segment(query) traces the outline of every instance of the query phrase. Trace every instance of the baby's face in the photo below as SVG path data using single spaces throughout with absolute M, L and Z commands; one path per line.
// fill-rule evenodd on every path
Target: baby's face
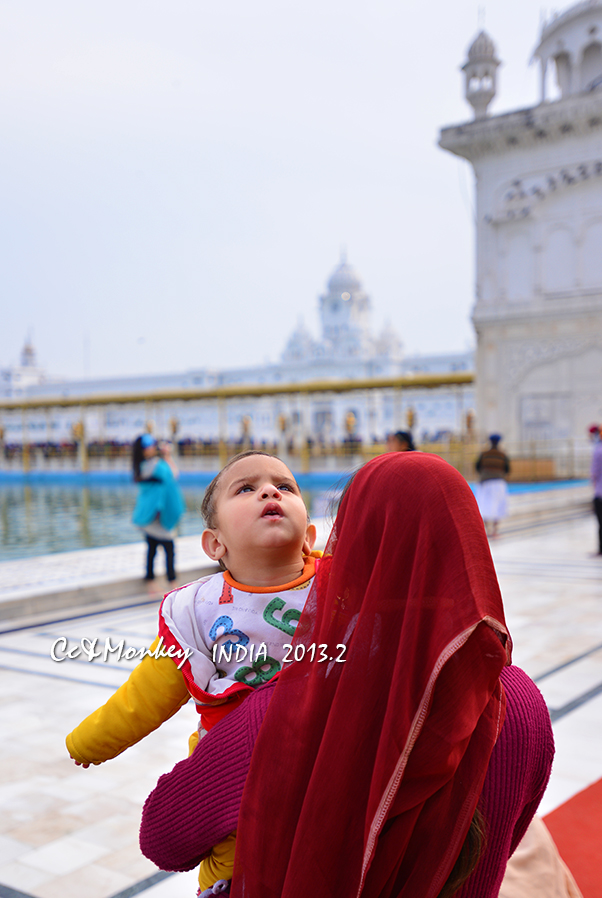
M 285 464 L 277 458 L 258 455 L 241 459 L 225 471 L 219 482 L 215 504 L 217 524 L 214 532 L 218 533 L 231 559 L 264 548 L 298 549 L 299 554 L 308 550 L 306 544 L 308 527 L 307 511 L 298 486 L 293 476 Z

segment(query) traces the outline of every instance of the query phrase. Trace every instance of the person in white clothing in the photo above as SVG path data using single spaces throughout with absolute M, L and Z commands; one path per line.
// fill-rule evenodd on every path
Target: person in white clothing
M 483 518 L 488 536 L 497 537 L 499 521 L 507 516 L 507 488 L 506 479 L 510 471 L 510 463 L 508 457 L 499 447 L 502 437 L 498 434 L 493 434 L 489 436 L 490 447 L 480 455 L 475 466 L 480 478 L 476 491 L 476 497 L 480 512 Z

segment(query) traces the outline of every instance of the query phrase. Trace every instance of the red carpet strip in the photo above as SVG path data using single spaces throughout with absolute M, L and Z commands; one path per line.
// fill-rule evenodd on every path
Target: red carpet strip
M 585 898 L 602 898 L 602 778 L 544 817 L 546 825 L 549 829 L 563 859 L 571 871 Z

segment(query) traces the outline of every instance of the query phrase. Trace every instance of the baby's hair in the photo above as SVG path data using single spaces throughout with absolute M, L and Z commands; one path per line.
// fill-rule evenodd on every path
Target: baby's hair
M 206 525 L 207 529 L 214 529 L 217 525 L 217 519 L 215 498 L 217 489 L 222 476 L 227 469 L 240 460 L 250 456 L 266 456 L 270 458 L 276 458 L 278 457 L 262 450 L 248 450 L 234 456 L 221 470 L 211 482 L 207 488 L 201 506 L 201 513 Z

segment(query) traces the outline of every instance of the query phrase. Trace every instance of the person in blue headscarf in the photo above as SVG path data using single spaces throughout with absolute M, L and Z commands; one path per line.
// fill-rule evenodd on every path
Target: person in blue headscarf
M 152 435 L 146 434 L 136 439 L 133 446 L 133 478 L 139 485 L 139 491 L 133 515 L 133 522 L 143 530 L 148 546 L 145 580 L 150 581 L 154 580 L 154 560 L 158 546 L 162 545 L 165 551 L 167 579 L 171 582 L 176 580 L 174 535 L 176 527 L 185 509 L 185 504 L 177 480 L 178 470 L 171 456 L 171 447 L 169 443 L 158 444 Z

